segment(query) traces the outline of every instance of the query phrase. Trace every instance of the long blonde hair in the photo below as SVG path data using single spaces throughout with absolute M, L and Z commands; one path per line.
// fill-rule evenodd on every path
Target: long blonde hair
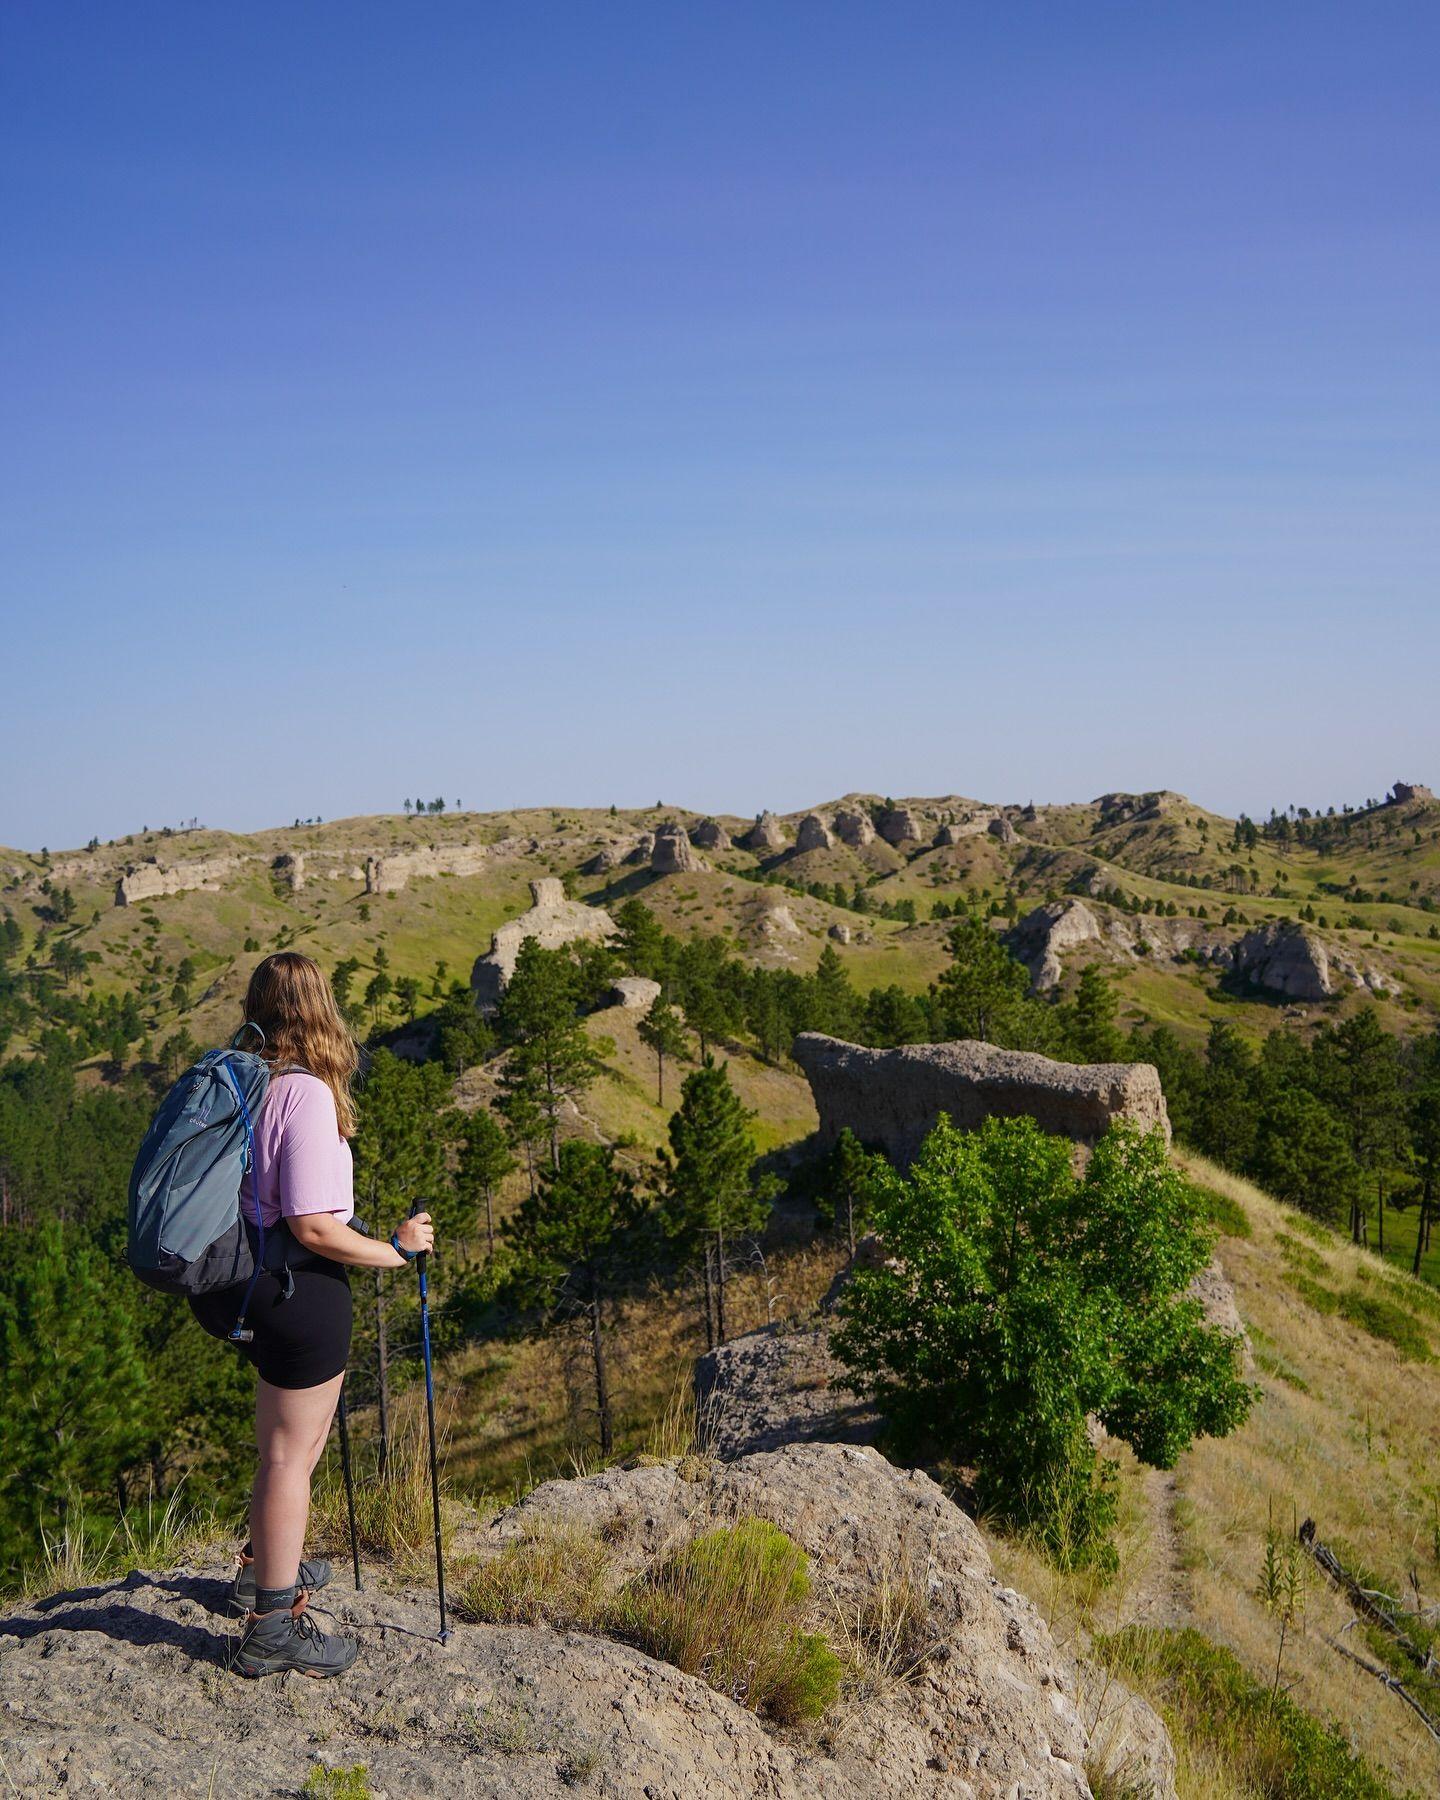
M 269 955 L 253 971 L 245 1001 L 245 1020 L 265 1033 L 260 1053 L 273 1067 L 297 1066 L 324 1081 L 334 1098 L 341 1137 L 350 1138 L 356 1131 L 356 1112 L 350 1089 L 359 1063 L 358 1047 L 342 1016 L 327 978 L 312 959 L 292 950 Z

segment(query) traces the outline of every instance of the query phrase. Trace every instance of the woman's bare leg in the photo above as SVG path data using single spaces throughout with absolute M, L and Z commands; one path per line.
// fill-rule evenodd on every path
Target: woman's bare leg
M 280 1589 L 296 1584 L 308 1520 L 311 1473 L 325 1444 L 343 1380 L 343 1373 L 316 1387 L 285 1390 L 258 1379 L 256 1414 L 260 1463 L 253 1490 L 251 1508 L 251 1535 L 257 1589 Z

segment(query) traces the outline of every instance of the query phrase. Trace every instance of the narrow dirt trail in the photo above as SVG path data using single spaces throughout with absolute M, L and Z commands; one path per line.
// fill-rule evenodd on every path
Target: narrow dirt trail
M 1176 1512 L 1179 1489 L 1175 1471 L 1145 1470 L 1143 1488 L 1149 1531 L 1149 1555 L 1146 1569 L 1131 1596 L 1128 1610 L 1134 1623 L 1150 1626 L 1181 1626 L 1191 1621 L 1190 1589 L 1183 1562 L 1182 1546 Z

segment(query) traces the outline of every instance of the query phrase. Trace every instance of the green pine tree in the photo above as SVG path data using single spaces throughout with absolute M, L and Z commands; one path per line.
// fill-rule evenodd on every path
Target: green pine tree
M 770 1213 L 775 1184 L 754 1179 L 755 1146 L 749 1126 L 753 1116 L 742 1104 L 731 1085 L 726 1067 L 707 1057 L 682 1085 L 681 1105 L 669 1123 L 669 1154 L 662 1156 L 666 1179 L 663 1219 L 666 1230 L 686 1252 L 703 1255 L 707 1347 L 727 1341 L 726 1290 L 729 1254 L 737 1238 L 759 1230 Z
M 573 1138 L 562 1145 L 556 1166 L 543 1172 L 537 1193 L 526 1199 L 502 1229 L 518 1255 L 513 1279 L 519 1294 L 542 1307 L 547 1324 L 559 1323 L 579 1315 L 585 1321 L 591 1357 L 602 1457 L 613 1451 L 613 1417 L 605 1339 L 608 1308 L 617 1284 L 636 1268 L 635 1240 L 648 1206 L 632 1175 L 617 1164 L 615 1148 Z
M 657 999 L 638 1027 L 638 1035 L 643 1043 L 655 1053 L 657 1061 L 657 1105 L 664 1106 L 664 1072 L 667 1057 L 675 1060 L 685 1054 L 689 1047 L 689 1038 L 684 1022 L 674 1008 L 663 999 Z

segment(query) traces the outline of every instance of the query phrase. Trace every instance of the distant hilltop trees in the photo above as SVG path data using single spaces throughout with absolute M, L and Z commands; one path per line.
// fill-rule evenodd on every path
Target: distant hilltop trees
M 406 798 L 404 802 L 405 815 L 442 814 L 447 810 L 447 801 L 442 798 L 436 798 L 427 802 Z M 457 798 L 453 803 L 453 810 L 458 811 L 462 810 L 462 802 Z

